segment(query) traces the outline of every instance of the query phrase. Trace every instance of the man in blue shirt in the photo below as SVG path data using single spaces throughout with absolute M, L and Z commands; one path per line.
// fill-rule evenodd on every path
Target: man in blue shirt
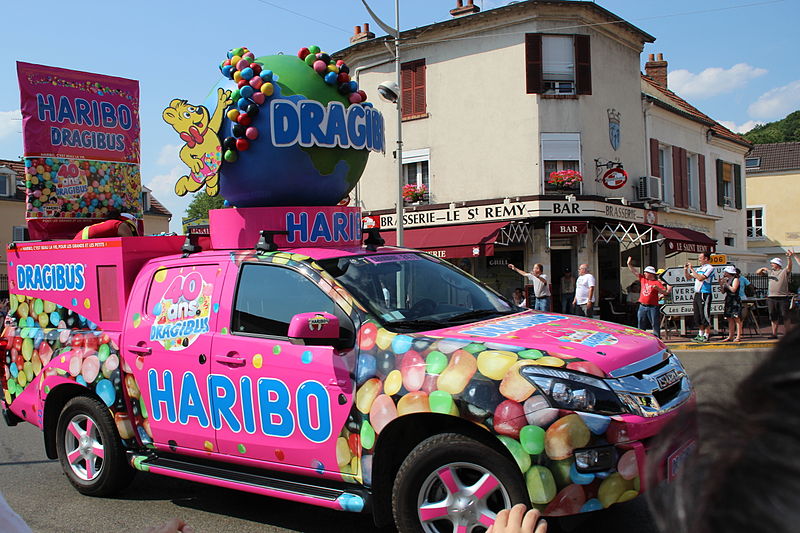
M 695 269 L 687 262 L 684 266 L 685 277 L 695 279 L 693 307 L 695 323 L 698 325 L 698 334 L 693 340 L 697 342 L 708 342 L 711 328 L 710 323 L 711 317 L 712 286 L 715 276 L 715 269 L 710 263 L 710 254 L 706 252 L 702 252 L 697 256 L 700 266 Z

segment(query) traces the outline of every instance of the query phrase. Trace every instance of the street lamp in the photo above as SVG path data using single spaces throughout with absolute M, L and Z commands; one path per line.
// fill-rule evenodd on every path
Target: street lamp
M 388 34 L 394 38 L 395 50 L 394 56 L 396 80 L 382 82 L 377 89 L 381 98 L 396 105 L 397 115 L 397 145 L 396 154 L 398 178 L 397 189 L 396 212 L 396 245 L 401 247 L 404 243 L 403 232 L 403 182 L 402 143 L 402 130 L 401 85 L 400 46 L 399 0 L 395 0 L 395 29 L 384 22 L 374 13 L 365 0 L 361 0 L 373 20 Z

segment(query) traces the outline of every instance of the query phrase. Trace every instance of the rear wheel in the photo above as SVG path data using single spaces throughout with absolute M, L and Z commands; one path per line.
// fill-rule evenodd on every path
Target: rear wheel
M 94 496 L 104 496 L 112 494 L 129 484 L 135 472 L 127 463 L 121 441 L 108 408 L 100 401 L 92 397 L 80 396 L 68 401 L 60 415 L 56 431 L 57 451 L 62 468 L 73 485 L 81 493 Z
M 393 488 L 393 510 L 397 526 L 401 533 L 420 532 L 430 533 L 483 532 L 493 523 L 498 512 L 517 503 L 529 503 L 521 473 L 515 463 L 497 451 L 475 440 L 456 434 L 442 434 L 427 439 L 414 448 L 400 467 Z

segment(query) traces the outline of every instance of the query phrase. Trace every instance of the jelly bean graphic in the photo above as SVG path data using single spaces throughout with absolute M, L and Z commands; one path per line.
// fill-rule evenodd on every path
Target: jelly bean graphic
M 111 407 L 116 402 L 116 392 L 113 383 L 107 379 L 100 379 L 95 386 L 95 391 L 100 398 L 107 406 Z
M 336 455 L 338 466 L 341 468 L 350 464 L 352 457 L 347 439 L 343 437 L 338 437 L 336 445 Z
M 532 425 L 543 427 L 547 427 L 551 423 L 557 418 L 559 413 L 558 409 L 551 408 L 547 400 L 541 394 L 535 394 L 526 400 L 523 405 L 527 422 Z
M 425 376 L 421 390 L 428 394 L 436 390 L 437 386 L 438 374 L 425 374 Z
M 611 421 L 610 417 L 603 415 L 588 413 L 577 413 L 586 424 L 594 435 L 600 435 L 604 434 Z
M 522 472 L 525 473 L 531 466 L 531 457 L 523 448 L 520 442 L 515 439 L 503 435 L 499 435 L 498 438 L 505 446 L 509 451 Z
M 385 351 L 380 351 L 375 355 L 376 361 L 376 373 L 379 378 L 384 379 L 394 370 L 395 370 L 397 361 L 395 356 L 393 353 Z
M 541 454 L 544 449 L 545 432 L 541 427 L 534 425 L 526 425 L 520 429 L 519 436 L 520 442 L 524 450 L 528 453 L 534 455 Z
M 81 368 L 83 360 L 80 354 L 74 352 L 69 359 L 69 373 L 71 376 L 76 377 L 81 373 Z
M 126 374 L 125 379 L 125 385 L 127 393 L 129 398 L 136 399 L 140 399 L 140 391 L 138 386 L 132 374 Z
M 506 373 L 517 360 L 517 355 L 513 352 L 494 350 L 487 350 L 482 352 L 478 355 L 477 362 L 478 370 L 485 376 L 494 380 L 502 380 Z
M 458 339 L 442 339 L 436 342 L 436 349 L 446 354 L 450 354 L 462 348 L 471 342 Z
M 392 340 L 392 349 L 394 353 L 399 355 L 408 352 L 411 348 L 412 342 L 412 338 L 407 335 L 396 335 Z
M 413 413 L 419 413 L 430 412 L 429 399 L 428 395 L 424 392 L 420 391 L 410 392 L 401 397 L 397 404 L 397 410 L 398 416 L 401 416 Z
M 586 496 L 582 486 L 575 484 L 570 484 L 559 491 L 553 500 L 549 503 L 544 512 L 548 516 L 561 516 L 577 514 L 586 502 Z
M 400 370 L 403 377 L 403 386 L 409 391 L 417 391 L 422 387 L 425 377 L 425 371 L 426 367 L 425 362 L 421 355 L 414 351 L 406 351 L 400 364 Z
M 537 365 L 554 367 L 562 367 L 566 365 L 566 363 L 564 360 L 557 357 L 549 356 L 545 356 L 536 360 L 535 362 Z
M 377 397 L 381 394 L 382 384 L 380 380 L 376 378 L 373 378 L 366 381 L 358 390 L 356 394 L 356 406 L 359 411 L 365 414 L 369 413 L 373 403 Z
M 577 471 L 577 465 L 573 462 L 570 467 L 570 480 L 574 483 L 580 485 L 587 485 L 591 483 L 595 480 L 595 475 L 592 473 L 582 473 Z
M 500 393 L 508 399 L 519 402 L 523 402 L 535 392 L 535 387 L 526 379 L 520 375 L 520 368 L 533 364 L 532 361 L 517 361 L 512 365 L 503 378 L 500 384 Z
M 548 464 L 550 470 L 553 475 L 556 485 L 559 490 L 572 483 L 570 476 L 571 467 L 574 463 L 574 458 L 567 458 L 569 459 L 557 460 L 551 460 Z
M 587 445 L 591 437 L 591 434 L 587 426 L 579 416 L 575 414 L 571 414 L 561 418 L 553 423 L 546 431 L 545 444 L 545 450 L 548 456 L 552 459 L 564 459 L 572 456 L 574 449 Z
M 619 502 L 622 496 L 629 491 L 633 492 L 633 485 L 631 481 L 626 480 L 618 473 L 614 473 L 602 481 L 598 489 L 598 498 L 604 507 L 607 508 L 613 504 Z
M 525 479 L 528 493 L 532 503 L 537 504 L 547 504 L 556 496 L 556 488 L 555 481 L 552 474 L 548 468 L 538 465 L 534 465 L 529 468 L 525 474 Z
M 497 433 L 517 439 L 520 437 L 520 431 L 526 423 L 522 404 L 509 400 L 505 400 L 498 405 L 494 412 L 494 429 Z
M 496 383 L 485 378 L 479 379 L 476 375 L 476 379 L 471 380 L 467 385 L 461 395 L 463 401 L 473 407 L 478 407 L 483 411 L 494 412 L 503 399 L 497 388 Z
M 442 390 L 454 395 L 462 392 L 477 370 L 477 362 L 474 356 L 470 353 L 464 350 L 459 349 L 454 352 L 447 367 L 440 375 L 437 381 L 438 390 Z
M 585 504 L 581 507 L 580 512 L 582 513 L 595 511 L 603 509 L 602 503 L 596 498 L 588 499 Z
M 387 330 L 383 328 L 380 328 L 377 333 L 376 338 L 376 344 L 381 350 L 386 350 L 392 345 L 392 341 L 396 334 Z
M 429 393 L 429 405 L 432 412 L 447 414 L 451 412 L 454 406 L 453 396 L 444 391 L 438 390 Z
M 385 379 L 384 384 L 384 391 L 386 394 L 391 396 L 397 394 L 400 390 L 403 384 L 403 380 L 401 372 L 398 370 L 392 370 Z
M 622 478 L 626 480 L 632 480 L 638 476 L 638 465 L 635 450 L 628 450 L 621 456 L 617 464 L 617 470 Z
M 114 416 L 115 423 L 121 438 L 125 440 L 134 438 L 135 435 L 133 427 L 128 414 L 124 412 L 116 412 Z
M 376 376 L 376 358 L 372 355 L 367 353 L 363 353 L 359 355 L 356 374 L 357 384 L 363 384 L 368 379 Z
M 474 343 L 474 342 L 466 345 L 463 349 L 468 352 L 474 355 L 475 354 L 485 351 L 487 349 L 485 345 L 481 343 Z
M 90 384 L 94 382 L 98 375 L 100 370 L 100 363 L 96 355 L 92 355 L 87 357 L 83 361 L 81 369 L 81 374 L 86 382 Z
M 364 421 L 361 428 L 360 435 L 360 442 L 364 449 L 368 450 L 372 449 L 375 443 L 375 432 L 372 426 L 368 421 Z
M 375 345 L 378 332 L 377 326 L 371 322 L 365 322 L 359 330 L 358 339 L 359 349 L 366 351 L 371 350 Z
M 369 414 L 369 419 L 376 433 L 380 434 L 384 427 L 398 416 L 396 407 L 391 397 L 387 395 L 383 394 L 378 396 L 372 404 Z
M 440 374 L 446 367 L 448 363 L 447 356 L 443 353 L 434 349 L 433 351 L 429 352 L 426 359 L 426 370 L 428 374 Z

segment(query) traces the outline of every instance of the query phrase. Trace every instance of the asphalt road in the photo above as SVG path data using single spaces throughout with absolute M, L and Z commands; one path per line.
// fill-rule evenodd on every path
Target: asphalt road
M 374 527 L 369 516 L 337 512 L 270 498 L 152 475 L 138 474 L 131 486 L 114 499 L 101 499 L 82 496 L 72 488 L 57 462 L 46 460 L 40 431 L 27 423 L 10 428 L 0 421 L 0 489 L 9 503 L 28 523 L 35 532 L 51 533 L 98 532 L 142 532 L 173 517 L 180 517 L 191 523 L 197 532 L 281 532 L 296 531 L 314 533 L 346 531 L 367 532 L 394 531 L 390 528 L 380 530 Z M 699 401 L 704 402 L 725 393 L 765 355 L 767 351 L 738 349 L 725 351 L 694 350 L 678 352 L 697 388 Z M 644 498 L 637 499 L 588 516 L 579 524 L 570 524 L 573 533 L 604 531 L 640 533 L 656 532 Z

